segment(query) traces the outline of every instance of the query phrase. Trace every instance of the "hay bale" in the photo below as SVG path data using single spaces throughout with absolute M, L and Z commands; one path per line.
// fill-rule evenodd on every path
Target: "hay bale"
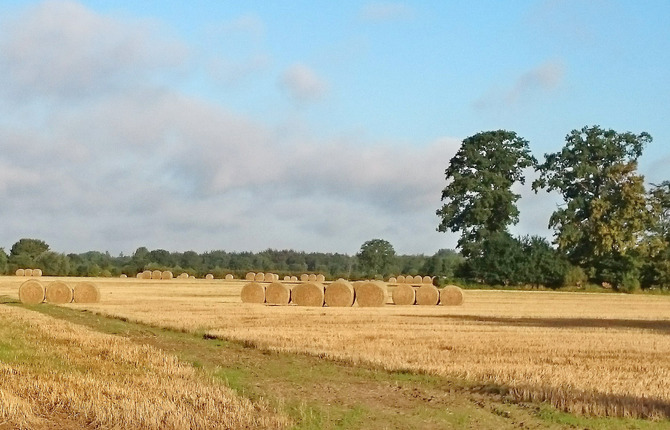
M 308 282 L 309 280 L 309 275 L 307 274 L 301 274 L 300 277 L 300 281 L 303 282 Z
M 355 300 L 355 293 L 353 285 L 349 282 L 345 280 L 337 280 L 326 287 L 324 297 L 325 304 L 329 307 L 352 307 Z
M 440 295 L 440 304 L 446 306 L 458 306 L 463 304 L 464 298 L 462 289 L 454 285 L 447 285 L 441 290 Z
M 15 273 L 16 276 L 20 276 L 21 277 L 25 276 L 25 270 L 23 269 L 17 269 Z
M 433 278 L 429 276 L 424 276 L 423 279 L 423 284 L 433 284 Z
M 253 272 L 247 272 L 245 276 L 245 280 L 250 281 L 254 281 L 255 279 L 255 275 L 257 275 Z
M 189 278 L 189 274 L 186 272 L 184 272 L 180 274 L 179 277 L 180 278 L 184 279 L 188 279 Z
M 316 277 L 316 282 L 322 283 L 326 281 L 325 275 L 321 274 L 317 274 Z
M 296 285 L 292 290 L 291 295 L 292 302 L 300 306 L 307 306 L 322 307 L 324 304 L 324 297 L 325 289 L 322 284 L 314 282 L 307 282 Z
M 126 278 L 129 277 L 125 274 L 122 274 L 121 273 L 120 278 Z
M 45 289 L 41 282 L 32 279 L 24 282 L 20 285 L 19 290 L 19 298 L 22 303 L 27 304 L 38 304 L 43 302 L 45 298 Z
M 268 285 L 265 290 L 265 300 L 267 304 L 274 305 L 289 305 L 291 298 L 291 289 L 280 281 L 274 281 Z
M 414 305 L 416 302 L 415 288 L 410 285 L 406 284 L 400 284 L 392 291 L 392 300 L 395 305 Z
M 263 282 L 265 278 L 265 277 L 264 273 L 260 272 L 258 273 L 256 273 L 254 280 L 257 282 Z
M 431 284 L 424 284 L 416 289 L 416 305 L 427 305 L 434 306 L 439 303 L 440 296 L 440 292 L 436 287 Z
M 214 279 L 214 275 L 210 273 L 206 275 L 205 278 L 207 280 L 212 280 Z
M 316 282 L 317 280 L 317 275 L 315 274 L 309 274 L 308 277 L 308 282 Z
M 142 273 L 142 279 L 149 280 L 147 279 L 151 279 L 152 273 L 150 270 L 144 270 Z
M 96 284 L 87 281 L 75 284 L 73 291 L 73 298 L 75 303 L 96 303 L 100 302 L 101 297 L 100 292 Z
M 397 282 L 398 284 L 402 284 L 406 282 L 406 277 L 404 275 L 401 275 L 397 276 Z
M 192 275 L 188 276 L 188 279 L 194 280 L 196 279 L 195 275 Z
M 144 273 L 140 272 L 136 274 L 136 279 L 137 277 L 139 279 L 143 277 L 143 274 Z
M 413 283 L 417 285 L 419 285 L 423 284 L 423 277 L 420 275 L 415 275 L 414 278 Z
M 286 276 L 285 275 L 283 279 L 285 282 L 289 282 L 291 280 L 291 276 L 287 275 Z
M 298 281 L 298 277 L 296 276 L 291 276 L 290 279 L 291 282 L 296 282 Z
M 225 276 L 225 280 L 231 281 L 229 280 L 234 280 L 234 275 L 230 274 L 226 274 Z
M 244 285 L 241 291 L 240 296 L 243 303 L 259 303 L 261 304 L 265 302 L 265 286 L 262 285 L 254 281 L 252 281 Z
M 35 277 L 40 277 L 44 274 L 43 273 L 41 269 L 33 269 L 33 271 L 32 275 Z
M 174 279 L 173 278 L 173 273 L 170 271 L 163 271 L 161 274 L 161 279 L 166 280 Z
M 275 274 L 271 273 L 266 273 L 264 277 L 264 281 L 267 282 L 274 282 L 275 280 Z
M 58 304 L 62 304 L 71 303 L 73 299 L 73 292 L 69 285 L 62 281 L 54 281 L 46 286 L 45 298 L 48 303 Z
M 378 307 L 383 306 L 386 304 L 388 293 L 387 285 L 385 283 L 376 281 L 366 281 L 356 285 L 355 287 L 356 302 L 362 307 Z
M 391 277 L 388 279 L 388 283 L 393 284 L 399 283 L 398 282 L 396 277 Z
M 25 269 L 24 272 L 24 276 L 28 277 L 32 277 L 33 275 L 33 269 Z
M 159 270 L 155 270 L 151 272 L 151 279 L 160 280 L 162 275 L 162 272 Z

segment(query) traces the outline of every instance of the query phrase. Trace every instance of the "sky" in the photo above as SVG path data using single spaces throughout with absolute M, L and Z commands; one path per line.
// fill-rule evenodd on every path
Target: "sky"
M 58 252 L 106 251 L 128 255 L 141 246 L 172 251 L 259 251 L 270 248 L 355 254 L 367 239 L 387 239 L 399 254 L 432 254 L 443 248 L 455 248 L 458 234 L 436 232 L 445 170 L 464 138 L 485 130 L 510 129 L 529 141 L 531 151 L 540 161 L 545 153 L 560 151 L 570 130 L 596 125 L 621 132 L 649 132 L 654 139 L 640 160 L 640 170 L 648 184 L 670 179 L 670 1 L 545 0 L 376 2 L 372 1 L 130 1 L 0 0 L 0 247 L 7 249 L 21 237 L 42 239 Z M 521 217 L 511 233 L 551 236 L 546 224 L 559 198 L 529 188 L 535 173 L 528 171 L 526 184 L 515 185 Z

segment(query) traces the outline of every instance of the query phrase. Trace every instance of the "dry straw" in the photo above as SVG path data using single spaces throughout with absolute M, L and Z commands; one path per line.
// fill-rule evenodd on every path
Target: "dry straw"
M 291 276 L 290 281 L 292 282 L 296 282 L 298 281 L 298 277 L 296 276 Z
M 376 281 L 367 281 L 356 285 L 355 286 L 356 301 L 360 307 L 378 307 L 383 306 L 386 304 L 388 293 L 387 285 L 385 283 Z
M 85 281 L 75 284 L 73 294 L 73 298 L 75 303 L 96 303 L 100 302 L 101 297 L 99 289 L 94 283 Z
M 339 279 L 326 287 L 324 296 L 325 304 L 329 307 L 348 307 L 352 306 L 355 300 L 355 292 L 352 284 L 345 280 Z
M 265 299 L 267 304 L 276 305 L 287 305 L 290 303 L 291 295 L 291 289 L 283 283 L 278 281 L 274 281 L 267 286 L 265 290 Z
M 234 275 L 230 274 L 226 274 L 225 276 L 225 280 L 234 280 Z
M 287 282 L 291 280 L 291 276 L 287 275 L 285 276 L 284 276 L 283 280 Z
M 429 276 L 424 276 L 423 279 L 423 283 L 426 284 L 433 284 L 433 278 Z
M 142 272 L 142 279 L 151 279 L 152 277 L 152 272 L 150 270 L 146 270 Z
M 252 281 L 244 285 L 241 291 L 240 296 L 243 303 L 265 303 L 265 286 L 262 285 L 256 282 Z
M 151 272 L 151 279 L 155 279 L 160 280 L 162 275 L 162 272 L 159 270 L 155 270 Z
M 292 289 L 292 302 L 300 306 L 305 306 L 322 307 L 324 304 L 324 287 L 322 284 L 314 282 L 305 282 L 307 283 L 302 283 L 296 286 Z
M 406 282 L 406 277 L 404 275 L 400 275 L 396 277 L 398 278 L 396 279 L 398 284 L 402 284 Z
M 25 269 L 24 272 L 24 276 L 29 277 L 33 276 L 33 269 Z
M 62 281 L 54 281 L 46 286 L 46 291 L 45 296 L 48 303 L 58 304 L 62 304 L 71 303 L 73 300 L 73 292 L 69 285 Z
M 434 306 L 438 304 L 440 299 L 440 292 L 436 287 L 431 284 L 424 284 L 416 289 L 416 305 L 429 305 Z
M 205 277 L 206 280 L 212 280 L 214 279 L 214 275 L 210 273 L 209 275 L 208 273 Z
M 166 280 L 174 279 L 173 278 L 173 273 L 170 271 L 163 271 L 161 274 L 161 279 Z
M 325 282 L 325 276 L 322 274 L 317 274 L 316 277 L 316 282 L 322 283 Z
M 413 283 L 419 285 L 423 284 L 423 277 L 420 275 L 415 275 L 414 278 Z
M 275 275 L 272 273 L 265 273 L 265 275 L 263 281 L 268 282 L 274 282 L 275 280 Z
M 250 281 L 254 281 L 255 279 L 255 275 L 257 275 L 253 272 L 248 272 L 245 276 L 245 280 Z
M 44 274 L 43 273 L 41 269 L 33 269 L 33 271 L 32 275 L 35 277 L 40 277 Z
M 398 283 L 396 277 L 391 277 L 388 279 L 388 283 L 394 284 Z
M 43 302 L 45 298 L 45 289 L 41 282 L 32 279 L 24 282 L 20 285 L 19 290 L 19 298 L 22 303 L 27 304 L 38 304 Z
M 462 305 L 464 300 L 463 293 L 462 289 L 454 285 L 447 285 L 441 290 L 440 297 L 440 304 L 447 306 L 457 306 Z
M 309 274 L 308 277 L 308 282 L 316 282 L 317 280 L 317 275 L 315 274 Z
M 126 274 L 122 274 L 121 273 L 120 278 L 127 278 L 127 275 Z
M 309 275 L 307 274 L 301 274 L 300 277 L 300 281 L 303 282 L 308 282 L 309 280 Z
M 410 285 L 406 284 L 400 284 L 393 290 L 392 295 L 393 303 L 396 305 L 413 305 L 416 303 L 415 288 Z
M 260 272 L 258 274 L 257 272 L 254 279 L 256 282 L 260 282 L 264 281 L 265 277 L 264 273 Z
M 21 277 L 25 276 L 25 270 L 23 269 L 17 269 L 15 273 L 16 276 L 20 276 Z

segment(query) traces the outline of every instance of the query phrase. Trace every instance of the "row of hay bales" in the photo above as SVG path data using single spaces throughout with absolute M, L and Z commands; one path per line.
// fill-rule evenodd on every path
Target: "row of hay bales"
M 145 271 L 137 273 L 136 277 L 139 279 L 168 280 L 173 279 L 196 279 L 196 277 L 185 272 L 175 277 L 171 271 L 149 270 L 145 270 Z M 235 280 L 234 275 L 230 274 L 226 274 L 224 280 Z M 204 279 L 210 280 L 214 279 L 214 274 L 207 274 Z M 123 274 L 122 273 L 121 277 L 126 279 L 127 275 Z
M 100 301 L 100 292 L 97 286 L 91 282 L 80 282 L 72 286 L 63 281 L 57 280 L 49 283 L 45 286 L 38 280 L 31 279 L 23 282 L 19 288 L 19 298 L 22 303 L 27 304 L 37 304 L 45 302 L 56 304 L 64 304 L 73 302 L 78 303 L 96 303 Z
M 43 273 L 41 269 L 21 269 L 21 268 L 16 270 L 15 275 L 21 277 L 41 277 Z
M 282 279 L 286 282 L 319 282 L 321 283 L 326 281 L 324 274 L 315 274 L 301 274 L 300 277 L 287 275 Z M 278 274 L 270 273 L 261 273 L 263 272 L 256 273 L 252 272 L 248 272 L 245 277 L 245 280 L 249 281 L 264 282 L 274 282 L 280 279 Z
M 302 282 L 292 287 L 280 281 L 274 281 L 266 285 L 253 281 L 244 285 L 241 291 L 241 299 L 243 303 L 263 303 L 271 305 L 288 305 L 292 303 L 299 306 L 332 307 L 349 307 L 355 304 L 361 307 L 378 307 L 386 305 L 389 295 L 388 284 L 378 281 L 361 281 L 352 283 L 344 279 L 340 279 L 327 285 L 319 282 Z M 391 296 L 394 304 L 399 305 L 438 305 L 457 306 L 463 304 L 463 293 L 459 287 L 451 285 L 441 290 L 431 284 L 424 284 L 417 288 L 409 284 L 399 284 L 392 292 Z
M 389 278 L 388 283 L 393 284 L 409 284 L 416 285 L 429 284 L 433 284 L 434 278 L 435 277 L 416 275 L 415 276 L 409 275 L 401 275 Z

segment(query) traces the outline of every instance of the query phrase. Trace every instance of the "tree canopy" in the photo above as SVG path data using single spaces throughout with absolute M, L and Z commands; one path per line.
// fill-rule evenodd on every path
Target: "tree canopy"
M 357 255 L 361 270 L 369 276 L 373 278 L 378 275 L 387 276 L 395 267 L 396 254 L 394 248 L 388 241 L 381 239 L 372 239 L 364 243 L 361 247 Z

